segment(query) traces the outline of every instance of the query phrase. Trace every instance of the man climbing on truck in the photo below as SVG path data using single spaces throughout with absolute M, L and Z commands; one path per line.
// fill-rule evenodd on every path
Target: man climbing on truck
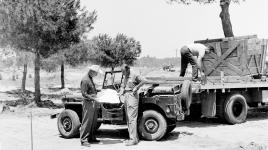
M 192 66 L 192 79 L 193 81 L 197 81 L 198 77 L 198 68 L 202 74 L 203 71 L 202 66 L 202 58 L 204 57 L 205 53 L 208 53 L 215 48 L 211 47 L 213 46 L 206 46 L 202 44 L 198 43 L 194 43 L 182 47 L 180 53 L 181 51 L 181 69 L 180 76 L 184 77 L 187 67 L 187 66 L 189 62 Z M 195 56 L 197 57 L 194 57 Z

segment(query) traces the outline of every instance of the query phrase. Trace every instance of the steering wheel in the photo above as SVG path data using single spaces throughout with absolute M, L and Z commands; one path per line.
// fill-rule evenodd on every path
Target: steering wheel
M 118 93 L 120 89 L 119 86 L 116 85 L 119 85 L 114 83 L 112 84 L 114 88 Z

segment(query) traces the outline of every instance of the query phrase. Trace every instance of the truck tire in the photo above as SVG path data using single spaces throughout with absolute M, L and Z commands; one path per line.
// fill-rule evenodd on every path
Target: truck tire
M 232 124 L 237 124 L 245 122 L 247 116 L 247 112 L 248 110 L 246 100 L 244 96 L 240 94 L 234 94 L 227 97 L 227 98 L 224 102 L 222 107 L 222 111 L 221 113 L 223 114 L 222 118 L 224 118 L 227 123 Z
M 160 113 L 154 110 L 147 110 L 145 111 L 144 111 L 141 118 L 139 122 L 138 129 L 139 134 L 141 137 L 143 139 L 151 141 L 155 140 L 159 140 L 166 134 L 167 128 L 167 122 L 163 115 Z
M 65 138 L 72 138 L 79 134 L 79 129 L 81 124 L 77 113 L 75 111 L 68 109 L 64 110 L 60 113 L 60 114 L 57 121 L 58 129 L 61 135 Z
M 192 102 L 192 90 L 191 81 L 187 80 L 183 81 L 181 92 L 181 97 L 182 105 L 184 109 L 184 111 L 185 111 L 189 112 L 186 114 L 189 115 L 191 102 Z

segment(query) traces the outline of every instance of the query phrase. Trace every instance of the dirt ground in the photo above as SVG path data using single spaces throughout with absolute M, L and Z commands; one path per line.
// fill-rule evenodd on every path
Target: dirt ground
M 105 150 L 110 149 L 128 149 L 147 150 L 152 149 L 157 150 L 161 150 L 165 149 L 170 150 L 174 149 L 187 150 L 266 150 L 268 146 L 268 112 L 251 112 L 246 122 L 242 124 L 232 125 L 223 124 L 214 119 L 202 119 L 191 121 L 178 122 L 175 130 L 167 135 L 160 141 L 141 141 L 138 145 L 130 147 L 126 147 L 123 142 L 127 139 L 128 135 L 126 126 L 122 126 L 102 125 L 98 131 L 97 138 L 102 142 L 99 144 L 93 144 L 88 148 L 81 147 L 79 137 L 71 139 L 65 139 L 60 136 L 57 127 L 57 119 L 51 119 L 50 115 L 60 112 L 63 109 L 53 109 L 19 106 L 10 109 L 14 112 L 8 111 L 0 114 L 0 150 L 30 150 L 32 144 L 34 150 L 57 150 L 62 149 L 66 150 L 83 149 Z M 61 90 L 56 90 L 59 85 L 59 73 L 49 73 L 41 72 L 41 89 L 43 94 L 65 95 L 64 94 L 73 92 L 67 89 Z M 5 79 L 0 80 L 0 101 L 12 101 L 18 99 L 14 94 L 8 94 L 8 91 L 11 91 L 20 87 L 20 80 L 15 81 L 11 81 L 9 77 L 4 75 Z M 85 74 L 85 69 L 79 70 L 66 70 L 66 81 L 67 87 L 78 88 L 81 77 Z M 33 90 L 33 78 L 28 78 L 26 90 Z M 138 70 L 141 74 L 166 74 L 165 72 L 153 71 L 152 70 L 143 72 Z M 42 99 L 49 99 L 56 103 L 60 103 L 59 97 L 42 97 Z M 31 143 L 31 111 L 32 113 L 32 127 L 33 143 Z M 97 82 L 101 84 L 101 76 Z
M 97 138 L 102 142 L 99 144 L 92 144 L 90 148 L 81 147 L 79 138 L 65 139 L 60 136 L 57 127 L 57 119 L 51 119 L 49 115 L 61 111 L 57 109 L 53 110 L 36 108 L 22 113 L 5 113 L 0 116 L 0 140 L 1 150 L 31 150 L 31 122 L 30 111 L 33 112 L 32 124 L 33 144 L 33 149 L 40 150 L 55 150 L 62 149 L 66 150 L 83 149 L 105 150 L 108 149 L 131 149 L 146 150 L 150 149 L 159 150 L 167 149 L 172 150 L 172 149 L 191 150 L 265 150 L 268 146 L 268 113 L 255 113 L 248 118 L 246 123 L 235 125 L 225 125 L 213 120 L 186 121 L 178 122 L 175 130 L 166 136 L 160 141 L 141 141 L 138 145 L 131 147 L 126 147 L 123 142 L 128 137 L 127 126 L 102 125 L 98 131 Z

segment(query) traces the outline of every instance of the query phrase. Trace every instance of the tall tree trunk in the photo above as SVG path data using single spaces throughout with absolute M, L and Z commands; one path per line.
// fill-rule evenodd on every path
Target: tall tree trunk
M 65 87 L 64 73 L 64 63 L 62 60 L 61 67 L 61 88 L 64 89 Z
M 37 50 L 35 58 L 35 75 L 34 80 L 35 78 L 34 82 L 35 86 L 35 98 L 34 98 L 37 105 L 39 105 L 41 101 L 41 97 L 40 86 L 40 55 L 38 50 Z
M 22 81 L 22 88 L 21 86 L 23 93 L 25 90 L 26 83 L 27 71 L 27 63 L 25 63 L 24 66 L 23 74 Z
M 222 22 L 222 26 L 225 37 L 232 37 L 234 36 L 232 28 L 232 26 L 230 18 L 229 10 L 230 0 L 220 0 L 221 11 L 220 16 Z

